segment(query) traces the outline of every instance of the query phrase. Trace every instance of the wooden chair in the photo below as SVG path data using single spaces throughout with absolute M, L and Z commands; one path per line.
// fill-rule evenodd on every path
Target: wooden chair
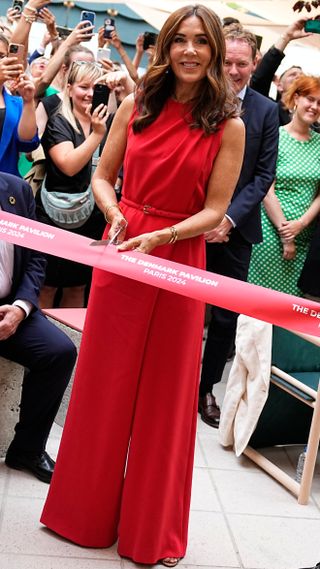
M 249 458 L 294 494 L 298 499 L 298 503 L 304 505 L 308 503 L 319 445 L 320 429 L 320 338 L 292 332 L 273 326 L 272 361 L 270 379 L 271 383 L 268 398 L 261 414 L 255 430 L 244 453 Z M 292 444 L 302 444 L 307 446 L 305 459 L 301 482 L 297 482 L 286 473 L 256 450 L 257 448 Z

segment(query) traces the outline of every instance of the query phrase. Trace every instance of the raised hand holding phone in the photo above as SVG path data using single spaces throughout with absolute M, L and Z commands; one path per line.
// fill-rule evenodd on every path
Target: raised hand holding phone
M 151 32 L 146 31 L 143 36 L 143 50 L 147 50 L 150 46 L 154 46 L 156 43 L 156 39 L 157 41 L 158 34 Z
M 104 23 L 104 30 L 103 37 L 106 39 L 111 39 L 111 35 L 112 33 L 115 29 L 115 20 L 112 18 L 105 18 Z
M 17 77 L 23 72 L 24 68 L 24 56 L 25 50 L 24 45 L 21 44 L 11 43 L 9 45 L 9 57 L 15 58 L 12 62 L 16 67 L 16 72 L 13 76 L 13 77 Z
M 85 39 L 88 41 L 90 40 L 93 34 L 93 30 L 95 25 L 95 12 L 83 10 L 81 13 L 81 16 L 80 21 L 84 22 L 87 24 L 83 27 L 91 27 L 89 31 L 88 29 L 87 36 L 89 36 Z
M 0 82 L 1 84 L 7 81 L 15 80 L 23 71 L 23 65 L 20 63 L 18 63 L 16 57 L 8 57 L 0 59 Z
M 12 9 L 14 9 L 16 14 L 21 14 L 23 8 L 24 0 L 13 0 L 12 3 Z

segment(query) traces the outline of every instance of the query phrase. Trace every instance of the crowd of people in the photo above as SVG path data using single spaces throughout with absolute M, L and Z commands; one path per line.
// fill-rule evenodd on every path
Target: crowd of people
M 297 65 L 276 76 L 289 41 L 310 35 L 304 31 L 305 17 L 296 20 L 264 55 L 258 51 L 256 36 L 236 21 L 223 20 L 203 5 L 185 6 L 172 13 L 160 31 L 155 45 L 144 50 L 143 34 L 137 38 L 135 57 L 131 61 L 115 28 L 106 39 L 103 26 L 96 32 L 99 49 L 114 46 L 120 60 L 101 59 L 85 44 L 96 33 L 90 21 L 80 21 L 68 36 L 61 40 L 48 0 L 28 0 L 19 11 L 12 7 L 0 21 L 0 209 L 98 240 L 115 238 L 118 251 L 139 251 L 280 291 L 320 301 L 320 77 L 308 75 Z M 238 314 L 212 305 L 201 369 L 201 355 L 205 306 L 198 301 L 55 256 L 45 255 L 0 241 L 0 354 L 25 366 L 19 421 L 5 459 L 8 467 L 28 470 L 44 482 L 51 483 L 41 520 L 49 528 L 80 546 L 108 547 L 117 541 L 119 554 L 136 562 L 174 567 L 186 552 L 197 412 L 210 427 L 219 428 L 220 409 L 212 388 L 221 378 L 235 339 Z M 87 315 L 70 404 L 56 465 L 44 448 L 76 359 L 76 350 L 69 338 L 46 319 L 40 308 L 87 306 Z M 33 54 L 29 50 L 29 34 L 34 21 L 43 21 L 45 32 Z M 149 66 L 139 78 L 139 65 L 146 50 Z M 277 87 L 277 101 L 269 96 L 272 81 Z

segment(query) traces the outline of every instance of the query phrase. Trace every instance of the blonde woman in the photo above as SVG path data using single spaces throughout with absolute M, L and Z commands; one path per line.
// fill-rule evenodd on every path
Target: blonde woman
M 70 70 L 60 109 L 48 122 L 42 143 L 46 157 L 46 179 L 43 187 L 37 195 L 37 214 L 40 221 L 94 238 L 100 238 L 105 224 L 103 215 L 95 205 L 90 186 L 92 155 L 99 146 L 105 134 L 107 115 L 107 105 L 101 104 L 90 114 L 94 86 L 103 74 L 96 63 L 74 62 Z M 40 302 L 42 307 L 52 307 L 58 287 L 62 289 L 61 307 L 80 307 L 84 305 L 84 291 L 91 278 L 91 269 L 86 266 L 49 255 L 45 284 L 41 291 Z

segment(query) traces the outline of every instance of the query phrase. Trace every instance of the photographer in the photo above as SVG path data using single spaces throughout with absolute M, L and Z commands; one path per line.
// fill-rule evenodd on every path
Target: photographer
M 284 51 L 290 41 L 311 36 L 303 30 L 308 17 L 301 17 L 287 28 L 283 34 L 281 34 L 275 43 L 264 55 L 251 78 L 250 87 L 263 95 L 268 97 L 272 81 L 276 79 L 277 91 L 278 91 L 277 100 L 279 115 L 279 122 L 280 126 L 287 124 L 291 121 L 292 117 L 290 111 L 284 106 L 283 101 L 288 89 L 295 79 L 304 72 L 299 66 L 293 66 L 285 71 L 279 78 L 275 77 L 276 72 L 285 56 Z
M 62 94 L 62 103 L 59 111 L 51 116 L 42 139 L 42 144 L 46 158 L 46 170 L 47 174 L 45 182 L 36 195 L 37 215 L 39 221 L 96 239 L 100 239 L 105 223 L 104 217 L 95 205 L 90 186 L 92 156 L 102 141 L 106 130 L 107 106 L 101 104 L 90 114 L 94 87 L 101 80 L 102 72 L 95 62 L 84 62 L 80 61 L 73 64 L 68 76 L 68 82 Z M 85 287 L 89 284 L 91 276 L 91 268 L 87 266 L 53 256 L 48 256 L 45 284 L 40 293 L 40 305 L 47 308 L 53 306 L 55 296 L 58 288 L 62 289 L 61 307 L 83 307 Z
M 19 152 L 30 152 L 39 145 L 34 105 L 34 87 L 33 83 L 23 72 L 23 65 L 17 61 L 17 57 L 9 57 L 9 43 L 5 36 L 0 34 L 0 55 L 2 56 L 0 60 L 0 131 L 1 135 L 0 142 L 0 171 L 10 173 L 19 176 L 18 167 Z M 12 96 L 4 85 L 10 83 L 18 93 L 19 96 Z

